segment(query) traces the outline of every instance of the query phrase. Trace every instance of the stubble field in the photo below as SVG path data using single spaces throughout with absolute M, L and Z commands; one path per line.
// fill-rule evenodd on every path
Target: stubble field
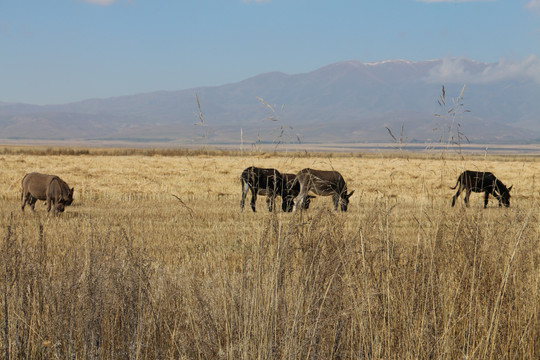
M 56 155 L 50 151 L 5 151 L 0 157 L 0 237 L 0 350 L 6 358 L 142 358 L 146 359 L 359 358 L 538 358 L 540 351 L 540 225 L 538 200 L 540 196 L 540 159 L 536 157 L 470 156 L 341 154 L 280 154 L 225 152 L 124 152 L 120 150 Z M 240 172 L 250 165 L 276 168 L 282 172 L 296 172 L 304 167 L 338 170 L 344 177 L 350 190 L 355 190 L 347 213 L 333 212 L 331 198 L 315 198 L 307 213 L 266 212 L 264 197 L 259 197 L 256 214 L 248 206 L 240 212 Z M 20 210 L 20 181 L 25 173 L 33 171 L 57 174 L 75 189 L 74 204 L 58 217 L 48 216 L 42 201 L 36 204 L 36 213 Z M 461 196 L 453 209 L 450 205 L 456 178 L 464 169 L 494 172 L 506 185 L 513 185 L 511 208 L 500 208 L 493 197 L 484 211 L 482 194 L 472 194 L 470 208 L 465 208 Z

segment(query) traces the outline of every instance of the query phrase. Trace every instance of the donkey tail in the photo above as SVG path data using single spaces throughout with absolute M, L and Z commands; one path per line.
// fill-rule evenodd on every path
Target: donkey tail
M 21 181 L 21 185 L 22 187 L 26 178 L 29 174 L 25 174 L 22 179 Z
M 458 178 L 454 187 L 450 187 L 450 189 L 456 189 L 457 186 L 459 186 L 457 185 L 461 183 L 461 176 L 459 177 Z
M 243 176 L 244 174 L 241 175 L 240 180 L 242 188 L 242 193 L 246 195 L 249 190 L 250 186 L 249 184 L 249 180 L 245 177 Z

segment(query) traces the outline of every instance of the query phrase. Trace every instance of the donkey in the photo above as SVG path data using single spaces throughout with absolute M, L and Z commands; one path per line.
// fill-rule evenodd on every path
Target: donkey
M 32 172 L 34 173 L 29 173 L 24 176 L 21 183 L 22 187 L 21 200 L 21 209 L 23 212 L 27 202 L 30 206 L 31 210 L 34 211 L 34 207 L 37 200 L 42 200 L 47 202 L 47 212 L 50 212 L 52 206 L 53 208 L 53 213 L 62 212 L 65 210 L 65 206 L 72 205 L 74 188 L 70 188 L 65 181 L 55 175 L 49 175 Z
M 468 208 L 469 204 L 469 197 L 471 192 L 484 192 L 484 208 L 487 208 L 489 194 L 491 194 L 499 200 L 499 208 L 503 205 L 506 207 L 510 207 L 510 193 L 512 186 L 508 188 L 490 172 L 480 172 L 467 170 L 460 174 L 454 187 L 449 188 L 454 189 L 458 188 L 456 193 L 452 199 L 452 208 L 455 204 L 455 201 L 463 190 L 467 191 L 463 200 Z
M 245 169 L 241 175 L 242 192 L 241 205 L 241 210 L 243 210 L 246 196 L 250 189 L 252 195 L 250 204 L 253 212 L 257 212 L 255 207 L 257 196 L 258 194 L 267 196 L 266 202 L 269 211 L 272 212 L 274 208 L 274 199 L 283 192 L 283 180 L 281 175 L 278 170 L 270 168 L 260 168 L 251 166 Z
M 300 183 L 296 181 L 296 174 L 286 173 L 281 173 L 282 176 L 284 187 L 282 195 L 282 210 L 286 212 L 291 212 L 293 208 L 295 196 L 296 198 L 300 192 Z M 308 209 L 310 205 L 310 200 L 316 196 L 308 195 L 305 200 L 303 204 L 303 209 Z
M 309 191 L 311 191 L 320 196 L 332 196 L 334 205 L 334 210 L 338 210 L 338 204 L 340 204 L 340 211 L 347 211 L 349 199 L 353 194 L 354 190 L 347 194 L 347 186 L 341 174 L 336 171 L 315 170 L 307 168 L 297 173 L 296 180 L 300 185 L 300 193 L 295 197 L 293 211 L 296 211 L 300 206 L 300 209 L 307 200 Z

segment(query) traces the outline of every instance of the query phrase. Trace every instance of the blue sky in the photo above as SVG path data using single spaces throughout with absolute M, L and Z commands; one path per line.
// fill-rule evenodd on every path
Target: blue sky
M 177 90 L 236 82 L 261 73 L 279 71 L 291 74 L 309 72 L 331 63 L 350 60 L 373 62 L 391 59 L 419 61 L 440 58 L 466 58 L 494 64 L 500 73 L 513 72 L 535 77 L 540 83 L 540 0 L 464 0 L 460 1 L 426 0 L 140 0 L 0 0 L 0 101 L 40 104 L 59 104 L 91 98 L 103 98 L 163 90 Z

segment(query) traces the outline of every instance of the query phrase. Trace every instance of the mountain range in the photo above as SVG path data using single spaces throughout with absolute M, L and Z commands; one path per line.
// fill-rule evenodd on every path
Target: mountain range
M 24 140 L 123 141 L 187 144 L 294 143 L 351 143 L 400 141 L 409 142 L 437 142 L 460 137 L 473 143 L 534 143 L 540 141 L 540 83 L 532 77 L 501 76 L 488 79 L 494 65 L 461 58 L 420 61 L 392 60 L 373 63 L 350 61 L 335 63 L 307 73 L 289 75 L 279 72 L 261 74 L 236 83 L 174 91 L 163 91 L 101 99 L 92 99 L 60 105 L 37 105 L 0 102 L 0 139 Z

